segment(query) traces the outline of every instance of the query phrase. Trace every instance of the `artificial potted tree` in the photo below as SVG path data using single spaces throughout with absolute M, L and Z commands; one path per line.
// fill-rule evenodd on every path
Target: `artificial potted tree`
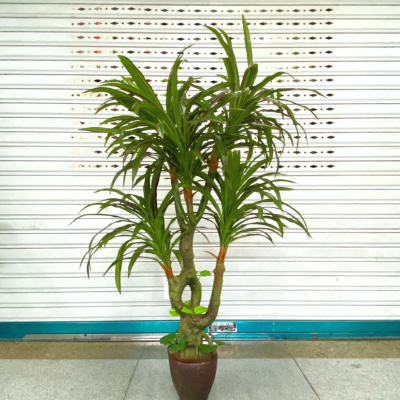
M 258 65 L 253 62 L 251 42 L 247 22 L 242 17 L 248 66 L 241 79 L 230 37 L 222 30 L 206 26 L 216 37 L 226 53 L 223 59 L 227 75 L 220 75 L 222 81 L 204 90 L 192 76 L 185 80 L 178 80 L 178 71 L 183 60 L 183 49 L 174 63 L 169 76 L 164 107 L 138 68 L 126 57 L 118 56 L 130 76 L 108 81 L 87 92 L 108 94 L 109 98 L 96 111 L 119 105 L 126 109 L 128 113 L 103 120 L 102 127 L 83 128 L 85 131 L 106 133 L 106 143 L 109 156 L 117 153 L 122 157 L 123 167 L 115 174 L 109 189 L 102 189 L 113 193 L 111 197 L 89 205 L 99 207 L 98 213 L 81 215 L 107 215 L 115 220 L 94 236 L 82 261 L 86 260 L 88 275 L 94 254 L 114 239 L 120 240 L 117 255 L 107 270 L 114 269 L 116 287 L 121 293 L 121 275 L 123 267 L 127 268 L 128 277 L 139 257 L 148 258 L 159 264 L 168 280 L 171 314 L 180 318 L 179 331 L 163 336 L 161 343 L 169 346 L 168 350 L 172 379 L 181 399 L 207 399 L 215 376 L 218 344 L 205 331 L 216 320 L 220 306 L 226 255 L 232 242 L 252 236 L 261 236 L 273 243 L 272 234 L 282 236 L 288 223 L 297 225 L 309 235 L 305 222 L 299 213 L 281 199 L 281 192 L 292 189 L 281 185 L 288 181 L 279 178 L 279 156 L 288 140 L 294 146 L 292 134 L 275 118 L 274 112 L 291 120 L 297 132 L 301 126 L 287 103 L 295 104 L 312 112 L 307 107 L 280 98 L 283 92 L 296 89 L 271 88 L 268 84 L 286 72 L 278 72 L 257 82 Z M 218 252 L 209 255 L 216 258 L 211 296 L 207 306 L 202 305 L 202 286 L 199 278 L 212 272 L 196 270 L 193 246 L 195 234 L 205 234 L 211 225 L 219 237 Z M 113 187 L 119 177 L 130 180 L 130 190 L 118 190 Z M 160 179 L 165 175 L 169 176 L 170 188 L 164 195 L 159 187 Z M 191 295 L 190 300 L 183 302 L 182 295 L 186 287 L 190 287 Z M 166 217 L 167 210 L 174 213 L 172 220 Z M 104 212 L 111 208 L 115 211 L 111 215 Z M 189 88 L 195 94 L 189 98 Z M 142 195 L 134 194 L 141 189 Z

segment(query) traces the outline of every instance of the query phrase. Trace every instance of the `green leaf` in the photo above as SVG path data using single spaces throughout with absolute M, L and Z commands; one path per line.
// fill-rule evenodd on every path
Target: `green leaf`
M 157 125 L 156 123 L 156 128 L 157 130 L 160 134 L 163 139 L 165 131 L 165 126 L 163 120 L 162 122 L 160 121 Z
M 212 352 L 216 350 L 217 350 L 218 346 L 213 346 L 202 344 L 201 343 L 198 348 L 200 352 L 205 353 Z
M 131 259 L 128 268 L 128 277 L 130 277 L 131 271 L 135 262 L 136 262 L 141 253 L 147 248 L 147 245 L 143 245 L 145 246 L 141 246 L 136 249 L 131 257 Z
M 175 255 L 181 267 L 182 269 L 183 267 L 183 258 L 181 252 L 178 250 L 172 250 L 172 251 Z
M 191 301 L 192 300 L 188 300 L 184 302 L 185 305 L 189 305 Z
M 196 314 L 202 314 L 206 312 L 207 312 L 208 308 L 206 307 L 200 306 L 198 306 L 194 308 L 195 315 Z
M 178 183 L 175 183 L 174 186 L 174 193 L 175 205 L 180 214 L 185 221 L 188 222 L 188 218 L 187 215 L 184 210 L 182 204 L 180 197 L 179 188 Z
M 186 345 L 174 344 L 172 344 L 169 348 L 172 353 L 182 350 L 186 347 Z
M 251 41 L 250 34 L 249 30 L 248 25 L 245 18 L 243 14 L 242 15 L 242 23 L 245 39 L 245 44 L 247 56 L 248 65 L 250 68 L 253 64 L 253 59 Z
M 244 74 L 241 85 L 241 89 L 243 90 L 247 88 L 252 87 L 256 79 L 258 71 L 258 64 L 253 64 L 251 67 L 247 68 Z M 247 110 L 241 109 L 236 109 L 239 111 L 243 111 L 245 112 Z
M 257 205 L 258 212 L 258 216 L 261 221 L 263 218 L 263 211 L 264 211 L 262 207 L 258 206 Z
M 265 85 L 273 80 L 278 77 L 282 76 L 283 74 L 287 74 L 291 76 L 289 73 L 285 72 L 278 72 L 265 78 L 259 83 L 251 88 L 253 90 L 255 90 L 262 89 Z
M 210 271 L 206 270 L 202 270 L 204 271 L 200 271 L 199 275 L 202 277 L 210 276 L 212 275 Z
M 176 308 L 171 307 L 169 311 L 169 314 L 174 317 L 175 317 L 179 316 L 178 312 L 174 309 Z
M 177 343 L 182 346 L 186 346 L 187 340 L 187 339 L 186 335 L 179 335 L 177 339 Z
M 133 64 L 131 60 L 124 56 L 120 55 L 119 54 L 119 58 L 124 66 L 130 74 L 137 85 L 140 91 L 143 95 L 143 97 L 150 101 L 157 106 L 161 106 L 152 88 L 138 68 Z
M 164 345 L 170 345 L 174 344 L 176 339 L 177 335 L 176 333 L 171 333 L 167 335 L 162 337 L 160 340 L 160 343 Z
M 123 257 L 126 247 L 129 241 L 128 241 L 124 243 L 123 243 L 120 248 L 118 252 L 117 259 L 115 265 L 115 280 L 116 286 L 120 294 L 121 294 L 121 273 L 122 269 Z
M 181 310 L 181 312 L 189 314 L 193 314 L 193 311 L 186 307 L 183 307 Z

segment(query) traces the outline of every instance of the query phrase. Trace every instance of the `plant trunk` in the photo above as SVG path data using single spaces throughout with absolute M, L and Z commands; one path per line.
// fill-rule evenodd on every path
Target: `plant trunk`
M 185 258 L 182 272 L 177 276 L 172 277 L 168 279 L 169 285 L 169 293 L 172 306 L 176 309 L 180 317 L 180 323 L 178 331 L 178 336 L 185 335 L 187 339 L 187 344 L 185 349 L 174 354 L 174 358 L 182 362 L 204 362 L 208 356 L 206 354 L 199 352 L 198 348 L 202 343 L 204 337 L 211 346 L 212 342 L 204 330 L 216 319 L 218 313 L 223 282 L 223 275 L 225 270 L 224 263 L 225 254 L 227 249 L 221 246 L 220 253 L 214 271 L 214 283 L 207 313 L 200 315 L 184 313 L 182 309 L 185 305 L 182 300 L 182 295 L 186 286 L 191 287 L 191 303 L 185 306 L 193 311 L 196 306 L 200 304 L 202 288 L 194 267 L 194 262 L 192 257 L 186 259 L 187 264 L 185 266 Z M 181 242 L 181 249 L 185 249 Z M 193 253 L 192 246 L 190 248 L 192 255 Z M 188 257 L 190 252 L 187 252 Z
M 169 294 L 172 305 L 180 316 L 180 323 L 178 331 L 178 336 L 185 335 L 187 339 L 187 345 L 185 350 L 174 353 L 174 358 L 182 362 L 195 362 L 199 359 L 198 351 L 198 347 L 202 342 L 204 328 L 200 327 L 198 321 L 200 317 L 195 314 L 188 314 L 181 311 L 185 306 L 193 311 L 196 306 L 200 305 L 202 293 L 202 288 L 195 269 L 193 249 L 193 231 L 182 236 L 179 247 L 182 257 L 183 264 L 181 273 L 174 277 L 168 278 L 169 286 Z M 191 300 L 189 305 L 183 304 L 182 295 L 187 285 L 191 291 Z
M 178 337 L 183 335 L 187 337 L 186 347 L 184 350 L 173 353 L 173 357 L 179 361 L 184 362 L 202 362 L 209 358 L 209 354 L 200 353 L 198 348 L 202 343 L 204 337 L 210 345 L 214 344 L 204 330 L 217 318 L 220 301 L 223 279 L 223 274 L 225 270 L 224 263 L 225 254 L 227 249 L 221 246 L 219 255 L 217 259 L 217 264 L 214 270 L 214 283 L 211 297 L 207 313 L 202 315 L 190 314 L 181 311 L 185 306 L 194 312 L 194 308 L 200 305 L 202 294 L 202 288 L 195 269 L 193 247 L 194 230 L 183 235 L 180 240 L 179 248 L 182 258 L 182 270 L 179 275 L 168 277 L 169 289 L 169 294 L 172 305 L 178 313 L 180 317 L 180 323 L 178 331 Z M 184 190 L 184 196 L 187 207 L 188 216 L 189 220 L 187 225 L 176 206 L 176 211 L 181 231 L 184 231 L 190 227 L 194 228 L 197 223 L 193 210 L 193 195 L 191 190 Z M 187 285 L 191 290 L 191 300 L 189 305 L 185 305 L 182 299 L 182 295 Z M 214 155 L 215 160 L 213 166 L 215 169 L 219 162 Z M 213 169 L 210 173 L 216 173 Z
M 181 362 L 199 362 L 201 358 L 202 353 L 199 353 L 198 346 L 202 344 L 203 335 L 204 329 L 199 324 L 194 321 L 191 315 L 187 314 L 187 317 L 182 315 L 178 331 L 178 336 L 183 335 L 187 336 L 187 341 L 186 348 L 183 350 L 176 353 L 175 358 Z

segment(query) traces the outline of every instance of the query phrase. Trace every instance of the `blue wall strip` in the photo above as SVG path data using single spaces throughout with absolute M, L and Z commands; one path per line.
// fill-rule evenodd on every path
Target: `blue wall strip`
M 400 320 L 364 321 L 357 320 L 337 321 L 273 321 L 237 320 L 238 333 L 221 333 L 214 336 L 223 339 L 252 340 L 269 340 L 300 339 L 304 340 L 329 339 L 356 339 L 387 338 L 400 339 Z M 0 322 L 0 340 L 22 340 L 25 335 L 40 334 L 113 334 L 156 333 L 177 332 L 179 321 L 118 321 L 56 322 Z

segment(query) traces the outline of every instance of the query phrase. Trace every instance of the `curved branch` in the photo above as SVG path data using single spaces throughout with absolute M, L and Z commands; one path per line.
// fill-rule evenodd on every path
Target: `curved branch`
M 225 245 L 221 245 L 219 254 L 216 262 L 216 266 L 214 270 L 214 280 L 212 292 L 211 297 L 209 303 L 208 310 L 201 319 L 201 322 L 205 329 L 207 327 L 213 322 L 214 322 L 218 314 L 219 309 L 221 301 L 221 295 L 223 284 L 223 275 L 225 271 L 224 261 L 228 249 L 223 246 Z
M 204 331 L 202 333 L 202 337 L 206 340 L 211 347 L 215 346 L 214 345 L 212 340 L 208 334 Z
M 190 307 L 192 310 L 200 304 L 202 295 L 202 288 L 199 280 L 197 276 L 196 271 L 192 270 L 183 270 L 180 274 L 176 276 L 172 276 L 168 277 L 169 293 L 171 304 L 173 306 L 180 316 L 187 316 L 189 315 L 181 312 L 182 308 L 186 306 L 185 305 L 182 299 L 182 295 L 186 286 L 189 286 L 191 290 L 191 298 Z
M 183 270 L 179 275 L 168 278 L 169 293 L 169 297 L 171 302 L 172 307 L 181 315 L 181 310 L 185 305 L 182 300 L 182 296 L 184 289 L 187 285 L 186 280 L 186 276 Z
M 173 271 L 171 266 L 169 266 L 165 263 L 162 265 L 161 265 L 164 271 L 167 278 L 169 279 L 174 277 Z

